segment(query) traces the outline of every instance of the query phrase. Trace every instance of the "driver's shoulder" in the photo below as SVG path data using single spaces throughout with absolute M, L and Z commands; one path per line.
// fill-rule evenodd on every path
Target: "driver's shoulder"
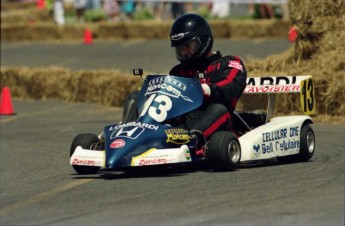
M 241 57 L 233 55 L 224 55 L 223 57 L 222 55 L 222 60 L 241 60 L 242 61 Z
M 180 64 L 178 64 L 174 66 L 170 69 L 169 75 L 178 75 L 180 70 L 182 69 L 182 65 Z
M 235 65 L 239 64 L 244 65 L 243 60 L 242 61 L 241 57 L 233 55 L 225 55 L 224 57 L 223 55 L 221 62 L 222 60 L 222 65 L 230 65 L 237 64 Z

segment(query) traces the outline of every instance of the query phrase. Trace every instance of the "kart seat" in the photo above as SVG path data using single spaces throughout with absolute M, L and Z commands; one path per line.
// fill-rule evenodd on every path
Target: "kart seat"
M 249 112 L 238 112 L 234 111 L 232 116 L 234 116 L 232 121 L 234 130 L 241 135 L 242 135 L 251 130 L 264 124 L 265 124 L 266 120 L 266 112 L 259 110 L 255 111 Z

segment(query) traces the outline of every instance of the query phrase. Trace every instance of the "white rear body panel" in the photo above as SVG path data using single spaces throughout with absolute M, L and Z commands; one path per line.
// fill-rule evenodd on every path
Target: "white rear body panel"
M 239 138 L 240 143 L 242 152 L 241 158 L 241 162 L 256 160 L 268 159 L 276 157 L 281 156 L 291 155 L 299 153 L 300 147 L 300 134 L 301 128 L 303 124 L 306 120 L 311 120 L 310 116 L 285 116 L 283 117 L 277 117 L 273 118 L 267 123 L 248 132 Z

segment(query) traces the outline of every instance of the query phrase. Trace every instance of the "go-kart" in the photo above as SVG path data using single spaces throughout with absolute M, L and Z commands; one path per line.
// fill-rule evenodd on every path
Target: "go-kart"
M 251 77 L 247 79 L 247 84 L 244 94 L 269 94 L 267 112 L 234 112 L 234 131 L 217 131 L 206 141 L 202 134 L 169 124 L 170 120 L 200 107 L 203 102 L 203 94 L 199 78 L 186 78 L 169 75 L 149 75 L 145 77 L 137 99 L 138 117 L 136 121 L 108 125 L 100 135 L 90 134 L 81 134 L 76 136 L 71 145 L 70 152 L 70 163 L 78 174 L 93 174 L 102 169 L 109 171 L 124 171 L 130 168 L 140 169 L 140 167 L 153 166 L 172 166 L 178 164 L 191 164 L 206 163 L 211 169 L 225 171 L 236 169 L 243 162 L 276 158 L 282 162 L 288 162 L 307 161 L 312 157 L 315 150 L 315 136 L 311 127 L 312 119 L 306 115 L 273 117 L 275 98 L 276 93 L 300 93 L 302 109 L 307 114 L 313 114 L 315 109 L 315 103 L 313 82 L 310 76 Z M 142 70 L 132 70 L 137 74 L 142 76 Z

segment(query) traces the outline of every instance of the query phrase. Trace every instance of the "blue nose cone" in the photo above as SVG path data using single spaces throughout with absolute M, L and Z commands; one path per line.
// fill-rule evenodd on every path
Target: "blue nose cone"
M 106 168 L 112 169 L 117 168 L 123 167 L 127 167 L 131 165 L 131 157 L 128 156 L 129 151 L 127 147 L 126 148 L 122 147 L 124 148 L 117 148 L 115 149 L 111 148 L 107 151 L 106 156 Z
M 131 167 L 132 158 L 140 155 L 152 148 L 164 148 L 164 146 L 167 136 L 164 130 L 171 127 L 167 126 L 158 126 L 144 123 L 142 124 L 138 123 L 143 126 L 141 127 L 133 125 L 127 125 L 109 126 L 105 128 L 105 139 L 106 161 L 106 168 L 111 169 L 115 169 L 125 167 Z

